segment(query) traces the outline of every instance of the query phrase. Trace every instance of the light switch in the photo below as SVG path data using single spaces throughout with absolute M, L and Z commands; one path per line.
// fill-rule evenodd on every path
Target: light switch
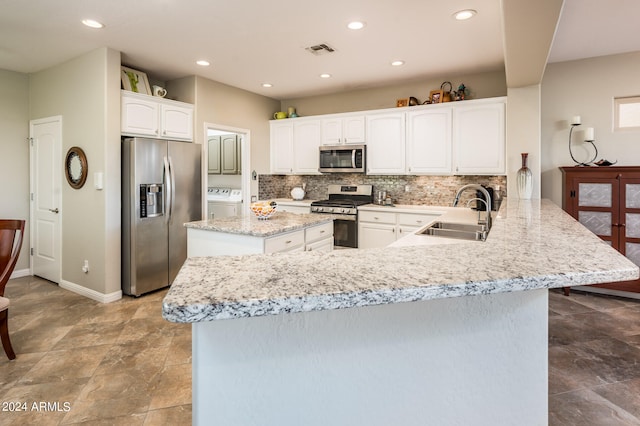
M 96 190 L 102 190 L 103 188 L 103 173 L 101 172 L 95 172 L 94 175 L 94 186 Z

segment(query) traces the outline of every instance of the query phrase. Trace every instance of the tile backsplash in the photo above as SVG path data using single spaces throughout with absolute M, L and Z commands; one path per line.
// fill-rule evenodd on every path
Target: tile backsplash
M 327 174 L 323 175 L 259 175 L 259 199 L 286 198 L 291 198 L 290 191 L 295 187 L 301 187 L 304 182 L 306 186 L 306 192 L 305 199 L 316 200 L 328 198 L 327 189 L 328 184 L 373 184 L 374 196 L 379 191 L 386 191 L 395 204 L 414 204 L 444 206 L 450 206 L 457 190 L 465 184 L 476 183 L 495 188 L 500 185 L 501 195 L 505 196 L 507 176 L 412 176 L 406 175 L 372 176 L 360 174 Z M 465 199 L 472 198 L 474 191 L 468 191 Z

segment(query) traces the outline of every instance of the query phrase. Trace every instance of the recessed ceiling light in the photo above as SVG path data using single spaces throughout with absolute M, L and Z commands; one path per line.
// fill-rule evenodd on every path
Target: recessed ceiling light
M 453 16 L 456 20 L 466 20 L 471 18 L 476 15 L 477 11 L 470 9 L 465 9 L 467 10 L 462 10 L 454 13 Z
M 331 77 L 331 74 L 325 73 L 321 74 L 320 73 L 320 78 L 326 79 Z
M 270 83 L 262 83 L 262 87 L 266 88 L 270 88 L 274 86 Z
M 353 21 L 349 23 L 348 23 L 347 27 L 350 29 L 354 30 L 358 30 L 362 29 L 366 25 L 364 22 L 358 21 Z
M 101 23 L 95 20 L 89 19 L 83 19 L 82 22 L 84 25 L 89 27 L 99 29 L 104 27 L 105 26 Z
M 393 66 L 399 66 L 404 65 L 405 62 L 401 60 L 394 60 L 396 61 L 392 61 L 391 64 Z
M 205 60 L 199 60 L 195 62 L 197 63 L 195 64 L 202 66 L 209 66 L 210 64 L 210 62 Z

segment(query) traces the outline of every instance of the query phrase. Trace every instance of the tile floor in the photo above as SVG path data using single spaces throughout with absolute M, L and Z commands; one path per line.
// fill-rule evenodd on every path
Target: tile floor
M 160 316 L 160 302 L 167 290 L 160 291 L 137 299 L 127 297 L 110 304 L 101 304 L 62 289 L 46 281 L 30 276 L 9 281 L 4 295 L 11 298 L 10 331 L 17 359 L 11 362 L 0 352 L 0 425 L 59 425 L 84 423 L 94 425 L 191 425 L 191 348 L 190 325 L 167 323 Z M 561 426 L 640 425 L 640 301 L 573 292 L 568 298 L 553 289 L 550 293 L 549 374 L 549 424 Z M 27 403 L 27 412 L 7 411 L 14 402 Z

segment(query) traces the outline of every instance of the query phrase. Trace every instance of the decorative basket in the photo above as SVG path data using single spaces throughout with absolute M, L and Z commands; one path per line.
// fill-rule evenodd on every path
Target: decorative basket
M 250 204 L 250 208 L 257 218 L 261 220 L 265 220 L 270 218 L 276 211 L 277 205 L 275 201 L 264 201 L 262 202 L 255 202 Z

